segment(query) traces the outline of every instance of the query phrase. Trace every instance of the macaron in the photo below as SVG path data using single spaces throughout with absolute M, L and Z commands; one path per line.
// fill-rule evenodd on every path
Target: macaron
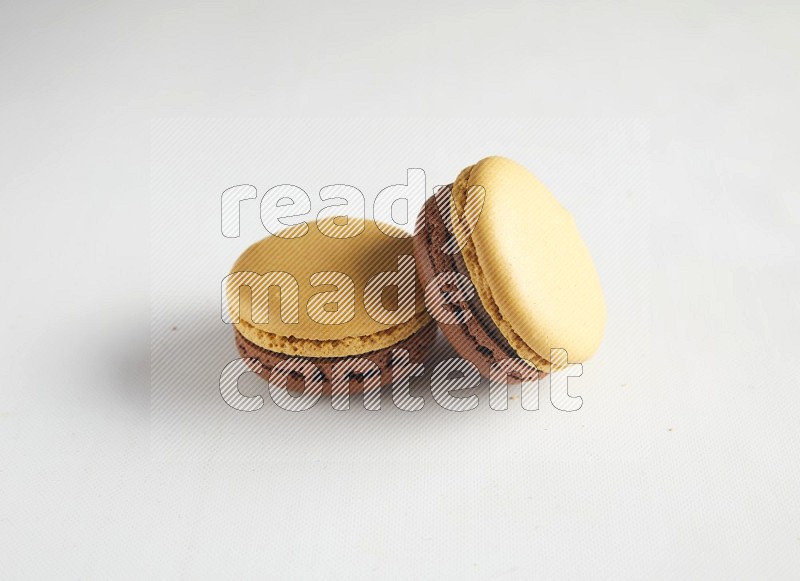
M 427 312 L 414 265 L 412 237 L 394 226 L 363 219 L 336 217 L 294 226 L 254 243 L 242 253 L 223 282 L 229 320 L 235 328 L 235 342 L 241 356 L 254 363 L 253 370 L 268 381 L 274 369 L 293 370 L 287 388 L 293 391 L 303 391 L 308 380 L 321 381 L 323 394 L 330 394 L 333 381 L 345 381 L 351 394 L 392 382 L 392 367 L 399 349 L 405 362 L 418 363 L 424 361 L 435 336 L 435 326 Z M 295 370 L 314 369 L 315 376 L 309 379 Z
M 606 310 L 600 280 L 590 254 L 571 215 L 539 179 L 517 162 L 501 157 L 488 157 L 462 170 L 452 185 L 442 188 L 426 202 L 418 218 L 414 242 L 416 258 L 421 280 L 428 294 L 439 288 L 432 280 L 449 272 L 465 283 L 450 308 L 458 317 L 436 317 L 443 333 L 459 355 L 475 364 L 483 375 L 488 376 L 493 364 L 509 358 L 521 359 L 542 374 L 588 360 L 600 346 L 606 321 Z

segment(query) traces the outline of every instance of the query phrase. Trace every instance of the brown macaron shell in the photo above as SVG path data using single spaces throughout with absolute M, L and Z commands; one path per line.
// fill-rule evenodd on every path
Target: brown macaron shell
M 316 366 L 320 374 L 318 378 L 322 383 L 322 396 L 331 396 L 333 387 L 334 367 L 344 361 L 366 360 L 376 365 L 380 371 L 379 380 L 379 387 L 385 387 L 393 381 L 392 351 L 398 349 L 407 350 L 410 363 L 420 363 L 424 362 L 434 340 L 436 331 L 436 324 L 431 322 L 416 333 L 392 346 L 358 355 L 343 357 L 304 357 L 288 355 L 263 348 L 246 339 L 237 329 L 235 333 L 235 342 L 241 357 L 256 359 L 261 364 L 252 370 L 268 382 L 272 372 L 277 365 L 287 361 L 304 360 Z M 351 370 L 348 374 L 349 393 L 353 394 L 362 392 L 370 386 L 370 378 L 375 374 L 371 371 L 361 372 Z M 286 388 L 295 393 L 302 393 L 306 388 L 307 379 L 298 373 L 291 373 Z

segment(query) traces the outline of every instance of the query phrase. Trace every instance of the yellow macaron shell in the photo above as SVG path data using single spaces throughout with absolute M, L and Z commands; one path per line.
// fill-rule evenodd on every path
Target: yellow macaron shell
M 452 215 L 464 260 L 481 302 L 505 338 L 520 356 L 529 360 L 545 371 L 565 367 L 565 361 L 551 361 L 550 349 L 565 349 L 570 363 L 583 362 L 596 352 L 602 340 L 606 319 L 605 303 L 597 271 L 571 215 L 536 177 L 518 163 L 504 157 L 489 157 L 462 171 L 453 187 Z M 483 208 L 470 237 L 456 218 L 464 212 L 468 192 L 474 186 L 481 186 L 485 192 Z
M 231 318 L 235 320 L 232 302 L 239 296 L 240 320 L 234 324 L 244 337 L 259 346 L 280 353 L 310 357 L 341 357 L 361 354 L 391 346 L 409 337 L 431 320 L 424 308 L 424 298 L 415 275 L 413 313 L 407 320 L 388 324 L 380 322 L 371 317 L 364 306 L 364 291 L 369 279 L 382 272 L 398 271 L 398 257 L 413 255 L 412 237 L 393 237 L 380 230 L 374 221 L 349 218 L 348 227 L 357 230 L 363 225 L 363 231 L 350 238 L 337 238 L 324 234 L 332 230 L 331 226 L 345 223 L 342 217 L 322 219 L 318 224 L 311 220 L 305 235 L 293 238 L 269 236 L 247 248 L 234 264 L 231 273 L 288 273 L 297 281 L 299 294 L 296 324 L 291 321 L 291 313 L 285 316 L 280 315 L 284 302 L 275 286 L 269 290 L 268 321 L 252 322 L 252 290 L 244 285 L 239 293 L 234 289 L 233 278 L 228 279 L 227 294 Z M 324 324 L 312 318 L 309 300 L 320 293 L 345 288 L 324 275 L 312 280 L 315 273 L 341 272 L 353 281 L 354 312 L 351 319 L 337 324 Z M 384 305 L 390 309 L 397 306 L 397 294 L 387 293 Z M 380 225 L 385 230 L 400 234 L 400 230 L 389 225 Z M 305 229 L 301 225 L 283 232 L 301 232 Z

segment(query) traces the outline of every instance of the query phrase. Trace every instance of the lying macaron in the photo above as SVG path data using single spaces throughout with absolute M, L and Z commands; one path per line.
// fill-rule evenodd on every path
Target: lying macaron
M 456 272 L 470 281 L 472 296 L 456 305 L 461 314 L 457 321 L 438 325 L 460 356 L 473 362 L 483 374 L 488 376 L 493 363 L 510 358 L 524 359 L 542 373 L 560 369 L 571 363 L 584 362 L 596 352 L 602 340 L 606 318 L 604 299 L 597 271 L 571 215 L 536 177 L 516 162 L 503 157 L 489 157 L 461 171 L 454 183 L 442 189 L 427 201 L 418 219 L 414 245 L 420 277 L 425 287 L 440 273 Z
M 228 322 L 234 323 L 236 344 L 242 357 L 259 361 L 254 368 L 267 381 L 274 369 L 302 369 L 286 363 L 302 360 L 315 365 L 315 380 L 321 380 L 323 394 L 330 394 L 334 381 L 347 383 L 350 393 L 385 385 L 392 381 L 393 352 L 407 353 L 407 362 L 418 363 L 423 361 L 435 336 L 435 325 L 427 313 L 414 266 L 412 239 L 393 226 L 352 218 L 328 218 L 292 227 L 253 244 L 238 258 L 223 285 L 228 304 Z M 288 385 L 291 390 L 302 391 L 309 378 L 293 372 Z

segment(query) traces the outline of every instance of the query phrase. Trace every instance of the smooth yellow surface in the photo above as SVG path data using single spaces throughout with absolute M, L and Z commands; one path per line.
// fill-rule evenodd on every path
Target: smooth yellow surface
M 288 239 L 270 236 L 250 246 L 236 261 L 231 272 L 255 272 L 259 274 L 278 271 L 289 273 L 297 280 L 299 288 L 298 324 L 290 324 L 281 319 L 277 292 L 270 290 L 269 309 L 269 322 L 253 324 L 251 316 L 251 292 L 246 287 L 242 289 L 240 302 L 241 320 L 234 326 L 250 341 L 267 349 L 281 353 L 314 357 L 337 357 L 361 354 L 391 346 L 405 339 L 428 323 L 430 319 L 424 308 L 424 297 L 415 276 L 415 308 L 411 319 L 395 325 L 378 323 L 369 316 L 364 305 L 364 290 L 368 280 L 380 272 L 398 270 L 398 256 L 413 254 L 411 237 L 395 238 L 382 233 L 373 221 L 349 220 L 364 223 L 364 231 L 352 238 L 334 238 L 324 235 L 313 221 L 308 222 L 309 232 L 301 237 Z M 329 286 L 311 286 L 310 275 L 323 271 L 336 271 L 344 273 L 353 280 L 355 293 L 355 312 L 352 320 L 339 324 L 321 324 L 310 317 L 307 308 L 309 298 L 316 293 L 337 289 Z M 329 218 L 320 222 L 325 231 L 325 223 L 335 219 Z M 391 295 L 385 303 L 391 308 Z M 385 230 L 391 227 L 382 225 Z
M 566 366 L 564 361 L 550 361 L 550 349 L 566 349 L 570 363 L 586 361 L 597 349 L 602 339 L 606 320 L 606 310 L 599 278 L 589 253 L 570 214 L 535 176 L 516 162 L 503 157 L 489 157 L 462 171 L 454 184 L 451 211 L 466 265 L 482 303 L 504 336 L 519 355 L 533 362 L 542 370 L 557 369 Z M 457 216 L 463 213 L 468 190 L 474 186 L 482 186 L 486 192 L 483 208 L 471 237 L 459 226 Z

